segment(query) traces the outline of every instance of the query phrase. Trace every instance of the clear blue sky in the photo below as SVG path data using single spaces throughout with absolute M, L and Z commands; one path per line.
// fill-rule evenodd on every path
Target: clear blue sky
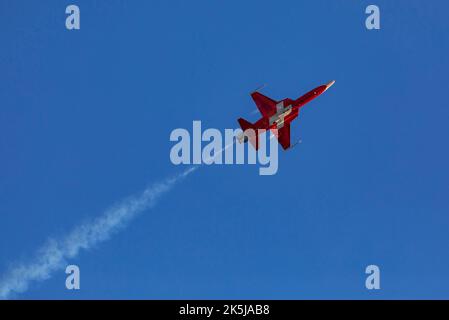
M 47 281 L 36 283 L 17 298 L 37 299 L 46 298 L 265 298 L 269 299 L 336 298 L 449 298 L 449 200 L 448 196 L 449 80 L 448 1 L 161 1 L 11 1 L 0 1 L 0 276 L 12 264 L 29 259 L 48 237 L 61 237 L 79 223 L 96 216 L 117 201 L 144 189 L 147 185 L 183 170 L 169 162 L 169 133 L 176 127 L 190 127 L 193 120 L 202 120 L 204 127 L 234 128 L 240 115 L 256 121 L 249 92 L 264 82 L 270 85 L 262 91 L 275 99 L 295 98 L 316 86 L 335 79 L 336 86 L 305 107 L 292 128 L 292 139 L 302 138 L 302 143 L 290 152 L 281 152 L 279 173 L 275 176 L 261 177 L 254 166 L 215 166 L 201 169 L 163 197 L 156 207 L 142 215 L 110 240 L 68 262 L 81 267 L 81 291 L 66 291 L 64 271 L 57 272 Z M 376 263 L 381 269 L 381 291 L 371 292 L 365 289 L 365 266 Z M 381 8 L 381 31 L 367 31 L 364 24 L 366 5 L 373 3 Z M 65 30 L 65 7 L 73 2 L 81 8 L 81 31 Z

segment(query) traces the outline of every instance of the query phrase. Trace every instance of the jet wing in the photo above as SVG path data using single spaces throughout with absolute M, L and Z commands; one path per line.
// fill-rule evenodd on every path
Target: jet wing
M 288 149 L 290 146 L 290 123 L 286 124 L 284 124 L 284 126 L 282 128 L 278 129 L 278 136 L 277 134 L 278 142 L 280 143 L 284 150 Z
M 259 110 L 264 118 L 270 117 L 274 115 L 276 112 L 276 101 L 272 100 L 271 98 L 267 97 L 260 93 L 256 91 L 251 94 L 251 96 L 253 99 Z

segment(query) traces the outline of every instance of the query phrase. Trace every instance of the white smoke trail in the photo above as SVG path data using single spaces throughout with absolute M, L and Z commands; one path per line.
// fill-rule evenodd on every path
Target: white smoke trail
M 15 267 L 0 280 L 0 299 L 8 299 L 14 294 L 23 292 L 27 290 L 31 282 L 36 281 L 42 281 L 50 278 L 53 272 L 63 269 L 66 264 L 66 259 L 70 259 L 76 257 L 82 249 L 88 250 L 107 239 L 143 211 L 152 207 L 156 204 L 160 196 L 169 191 L 173 186 L 198 168 L 199 167 L 191 167 L 179 175 L 147 188 L 141 195 L 129 198 L 117 204 L 92 221 L 83 224 L 73 229 L 66 237 L 59 240 L 51 240 L 45 245 L 39 249 L 32 263 L 20 265 Z
M 34 259 L 31 263 L 16 266 L 0 280 L 0 299 L 8 299 L 14 294 L 25 292 L 32 281 L 42 281 L 50 278 L 53 272 L 63 269 L 66 264 L 66 260 L 76 257 L 82 249 L 88 250 L 100 243 L 107 240 L 116 232 L 139 214 L 155 205 L 160 196 L 169 191 L 178 182 L 200 167 L 197 166 L 189 168 L 177 176 L 169 179 L 145 189 L 141 195 L 128 198 L 114 206 L 92 221 L 87 222 L 73 229 L 65 238 L 58 240 L 51 239 L 42 247 L 38 250 Z M 235 140 L 224 147 L 210 158 L 214 159 L 220 155 L 234 144 Z

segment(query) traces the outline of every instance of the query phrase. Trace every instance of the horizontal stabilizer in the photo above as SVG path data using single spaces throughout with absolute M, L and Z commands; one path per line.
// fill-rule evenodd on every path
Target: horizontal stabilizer
M 253 124 L 246 120 L 242 118 L 239 118 L 238 121 L 243 132 L 244 138 L 244 142 L 249 141 L 253 147 L 257 150 L 258 150 L 259 144 L 258 130 L 257 129 Z

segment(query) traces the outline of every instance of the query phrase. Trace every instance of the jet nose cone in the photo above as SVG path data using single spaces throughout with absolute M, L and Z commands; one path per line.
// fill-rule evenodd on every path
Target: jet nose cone
M 332 81 L 326 84 L 326 90 L 330 88 L 335 82 L 335 80 Z

